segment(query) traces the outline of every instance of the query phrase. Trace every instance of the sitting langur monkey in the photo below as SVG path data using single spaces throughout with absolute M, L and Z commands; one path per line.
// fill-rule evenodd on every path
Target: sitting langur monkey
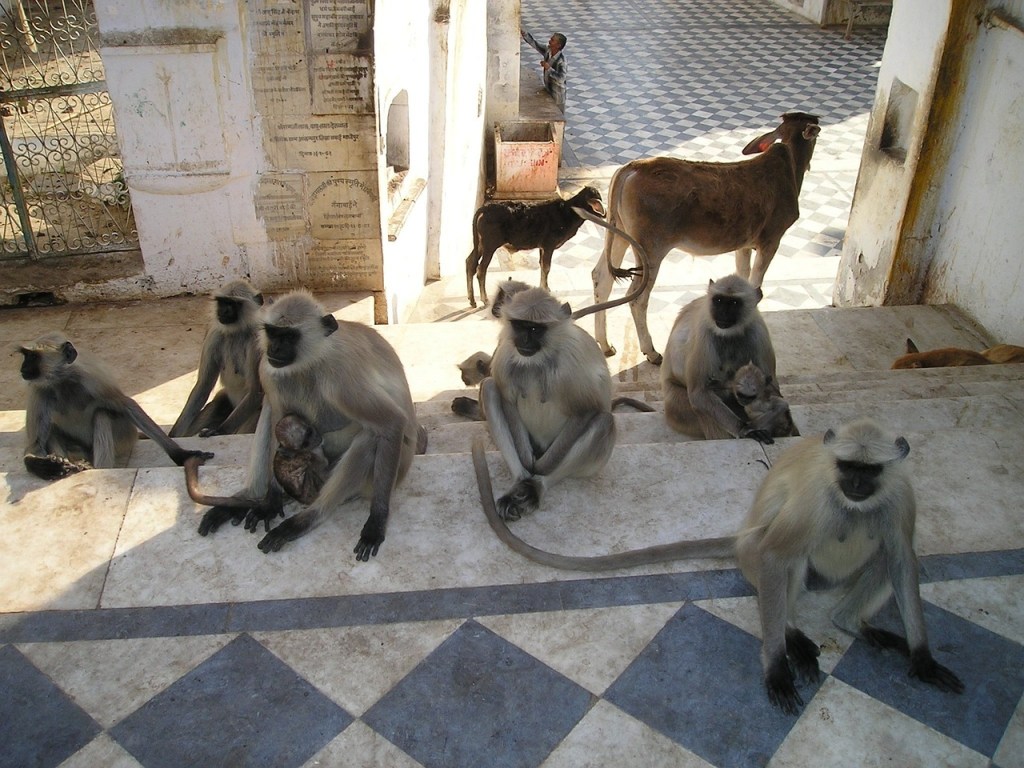
M 774 379 L 776 372 L 776 358 L 767 327 L 757 307 L 762 295 L 760 290 L 738 275 L 730 275 L 717 281 L 711 280 L 706 295 L 687 304 L 678 314 L 666 345 L 661 374 L 666 419 L 672 428 L 694 437 L 710 439 L 737 437 L 763 438 L 763 433 L 745 424 L 727 405 L 729 383 L 738 369 L 749 362 Z
M 264 302 L 262 294 L 246 281 L 241 279 L 228 282 L 213 296 L 215 307 L 214 315 L 203 342 L 196 382 L 181 413 L 170 431 L 171 437 L 240 433 L 250 433 L 254 430 L 260 407 L 261 393 L 252 391 L 259 388 L 258 370 L 259 360 L 259 311 Z M 209 403 L 206 402 L 219 378 L 222 388 Z
M 467 386 L 475 386 L 490 375 L 490 367 L 492 355 L 479 350 L 458 365 L 463 383 Z M 532 287 L 527 283 L 510 278 L 503 283 L 499 284 L 496 297 L 492 303 L 490 311 L 494 318 L 500 318 L 502 306 L 515 294 Z
M 209 458 L 214 454 L 186 450 L 169 438 L 135 401 L 122 392 L 105 365 L 87 353 L 81 352 L 60 332 L 51 332 L 18 349 L 23 356 L 21 375 L 29 386 L 26 420 L 27 442 L 24 457 L 25 469 L 43 479 L 56 479 L 90 468 L 125 467 L 138 438 L 140 430 L 159 445 L 176 464 L 182 465 L 189 456 Z
M 273 552 L 312 529 L 340 505 L 359 496 L 370 496 L 370 512 L 354 550 L 359 561 L 376 555 L 385 537 L 392 491 L 409 469 L 414 454 L 426 446 L 426 432 L 418 425 L 403 365 L 392 347 L 371 327 L 335 319 L 306 291 L 293 291 L 264 309 L 260 377 L 265 396 L 254 439 L 246 488 L 229 503 L 219 503 L 206 512 L 198 530 L 202 536 L 214 531 L 229 518 L 254 532 L 262 521 L 267 532 L 259 544 L 260 551 Z M 322 487 L 306 508 L 270 530 L 270 520 L 276 513 L 274 506 L 262 503 L 279 488 L 272 476 L 272 464 L 280 435 L 274 429 L 289 413 L 297 417 L 322 438 L 322 450 L 329 464 Z
M 961 693 L 964 686 L 956 674 L 936 661 L 929 650 L 919 589 L 918 563 L 912 546 L 916 512 L 913 490 L 901 463 L 910 450 L 906 439 L 887 435 L 870 420 L 859 420 L 796 443 L 776 461 L 761 484 L 746 520 L 736 537 L 682 541 L 609 555 L 580 557 L 551 553 L 531 546 L 514 535 L 496 513 L 481 440 L 473 441 L 474 463 L 484 509 L 492 528 L 509 547 L 534 561 L 557 568 L 598 571 L 692 558 L 737 556 L 743 574 L 757 590 L 763 640 L 762 662 L 769 701 L 791 715 L 803 704 L 795 679 L 817 680 L 819 647 L 795 626 L 794 604 L 809 577 L 845 591 L 832 615 L 835 626 L 882 649 L 894 649 L 909 657 L 910 675 L 948 692 Z M 907 638 L 867 624 L 894 593 Z
M 569 312 L 569 319 L 574 320 L 633 301 L 645 291 L 650 279 L 646 251 L 633 237 L 598 217 L 585 208 L 574 206 L 573 209 L 577 215 L 615 233 L 631 245 L 639 265 L 627 270 L 617 270 L 616 277 L 632 277 L 632 284 L 625 295 L 616 299 L 591 305 L 575 312 Z M 481 381 L 491 375 L 492 357 L 483 352 L 477 352 L 459 365 L 464 383 L 468 386 Z M 492 314 L 497 318 L 502 318 L 502 306 L 518 293 L 530 288 L 525 282 L 509 280 L 499 288 L 498 296 L 492 308 Z M 472 398 L 455 397 L 452 404 L 452 411 L 458 415 L 477 420 L 484 419 L 479 403 Z M 628 405 L 640 411 L 650 412 L 654 410 L 648 403 L 628 397 L 616 397 L 611 406 Z
M 572 321 L 569 304 L 561 304 L 544 288 L 532 288 L 512 295 L 501 313 L 502 326 L 491 366 L 491 376 L 480 384 L 480 401 L 491 436 L 502 454 L 515 479 L 514 487 L 496 501 L 498 512 L 503 520 L 514 520 L 537 508 L 546 489 L 564 478 L 593 476 L 606 464 L 615 442 L 615 424 L 611 409 L 611 379 L 604 356 L 592 337 Z
M 916 508 L 912 485 L 901 463 L 911 450 L 905 438 L 888 435 L 874 422 L 864 419 L 798 442 L 776 460 L 761 485 L 737 542 L 737 555 L 743 574 L 757 590 L 763 637 L 762 658 L 765 684 L 770 701 L 791 715 L 804 703 L 795 686 L 795 677 L 816 680 L 819 674 L 817 645 L 795 627 L 794 605 L 809 576 L 845 591 L 831 617 L 837 627 L 877 647 L 899 650 L 910 658 L 910 675 L 947 691 L 960 693 L 964 686 L 953 672 L 935 661 L 929 650 L 919 589 L 918 563 L 913 548 Z M 882 607 L 894 590 L 907 638 L 867 624 L 869 619 Z
M 773 376 L 765 374 L 759 367 L 752 363 L 748 363 L 737 370 L 730 384 L 731 406 L 735 403 L 733 410 L 744 422 L 747 433 L 763 443 L 769 444 L 774 442 L 774 438 L 796 436 L 800 434 L 793 420 L 789 404 L 782 396 L 776 380 Z

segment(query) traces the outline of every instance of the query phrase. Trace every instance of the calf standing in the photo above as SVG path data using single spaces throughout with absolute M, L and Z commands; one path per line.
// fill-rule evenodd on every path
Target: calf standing
M 753 140 L 742 150 L 744 155 L 757 154 L 754 158 L 737 162 L 715 163 L 659 157 L 631 161 L 615 172 L 609 186 L 608 223 L 635 237 L 647 254 L 649 275 L 646 289 L 630 306 L 641 349 L 651 363 L 660 364 L 662 357 L 654 348 L 646 321 L 648 302 L 663 259 L 672 248 L 680 248 L 693 255 L 713 255 L 733 250 L 736 255 L 736 273 L 758 288 L 786 230 L 799 218 L 799 194 L 820 131 L 818 116 L 795 112 L 784 114 L 780 126 Z M 596 304 L 608 298 L 627 247 L 627 241 L 610 229 L 606 234 L 604 253 L 592 272 Z M 595 314 L 595 337 L 607 356 L 616 352 L 608 342 L 605 313 Z M 753 248 L 758 254 L 752 270 L 750 262 Z
M 587 186 L 570 198 L 538 202 L 490 202 L 480 207 L 473 217 L 473 249 L 466 261 L 467 290 L 470 306 L 477 307 L 474 295 L 473 278 L 475 273 L 479 286 L 482 304 L 488 304 L 485 282 L 486 271 L 495 251 L 504 245 L 514 251 L 540 248 L 541 286 L 546 289 L 554 251 L 574 236 L 584 221 L 572 207 L 586 207 L 603 217 L 605 212 L 600 193 L 595 187 Z

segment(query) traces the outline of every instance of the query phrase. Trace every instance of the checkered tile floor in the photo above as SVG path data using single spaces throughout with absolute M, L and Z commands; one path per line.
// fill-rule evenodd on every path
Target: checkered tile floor
M 751 632 L 757 609 L 749 587 L 734 570 L 632 577 L 353 598 L 325 598 L 246 604 L 230 619 L 220 606 L 195 606 L 184 624 L 177 608 L 104 611 L 84 622 L 70 612 L 53 611 L 2 628 L 11 645 L 0 647 L 2 766 L 136 766 L 178 768 L 189 765 L 390 765 L 431 768 L 590 765 L 580 755 L 600 755 L 605 765 L 726 766 L 801 765 L 939 765 L 1021 765 L 1013 741 L 1024 734 L 1016 709 L 1024 691 L 1024 639 L 1019 618 L 1000 617 L 999 600 L 1024 586 L 1024 550 L 922 558 L 926 619 L 937 656 L 970 682 L 963 696 L 947 695 L 907 677 L 905 659 L 823 629 L 822 680 L 800 686 L 807 705 L 801 717 L 789 717 L 767 706 L 760 686 L 759 642 Z M 899 631 L 899 617 L 890 606 L 878 624 Z M 822 610 L 811 595 L 809 615 Z
M 784 111 L 806 111 L 821 117 L 822 129 L 801 193 L 801 217 L 784 236 L 765 281 L 766 308 L 807 308 L 831 305 L 835 271 L 839 263 L 886 31 L 863 27 L 847 42 L 838 29 L 820 29 L 767 2 L 756 0 L 697 0 L 653 2 L 638 0 L 544 3 L 525 1 L 522 6 L 523 26 L 541 40 L 556 30 L 568 36 L 569 82 L 560 180 L 563 194 L 574 192 L 580 184 L 591 183 L 605 193 L 613 170 L 631 160 L 658 154 L 707 161 L 736 161 L 748 141 L 774 127 Z M 589 222 L 554 256 L 551 289 L 578 307 L 590 302 L 589 274 L 602 250 L 605 232 Z M 704 291 L 706 274 L 679 250 L 668 256 L 653 292 L 649 312 L 674 311 Z M 488 312 L 468 313 L 463 275 L 452 275 L 429 287 L 409 319 L 417 321 L 488 319 Z M 537 251 L 509 253 L 501 249 L 488 270 L 495 282 L 518 270 L 517 279 L 536 279 Z M 732 255 L 716 261 L 716 277 L 734 270 Z M 537 55 L 523 43 L 522 60 L 529 67 Z

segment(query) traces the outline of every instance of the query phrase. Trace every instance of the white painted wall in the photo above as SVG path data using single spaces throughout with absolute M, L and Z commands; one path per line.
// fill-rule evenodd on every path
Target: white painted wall
M 949 0 L 900 0 L 894 7 L 878 79 L 878 88 L 867 128 L 863 154 L 834 293 L 836 305 L 868 305 L 882 303 L 887 287 L 895 242 L 902 228 L 911 185 L 919 160 L 927 117 L 935 90 L 935 68 L 944 42 L 949 13 Z M 895 78 L 917 92 L 916 111 L 908 117 L 910 138 L 904 158 L 896 158 L 880 150 L 887 106 Z M 912 38 L 914 45 L 905 44 Z
M 1009 29 L 991 27 L 982 21 L 995 4 L 972 0 L 953 6 L 945 0 L 901 0 L 895 4 L 870 121 L 834 295 L 836 305 L 867 305 L 915 302 L 956 304 L 987 330 L 996 340 L 1024 344 L 1024 300 L 1020 246 L 1024 233 L 1024 217 L 1020 214 L 1024 170 L 1024 32 L 1011 26 L 1024 24 L 1024 0 L 1012 0 L 999 6 L 1014 21 Z M 907 131 L 906 158 L 900 159 L 880 150 L 887 106 L 896 78 L 917 93 L 917 105 Z M 942 53 L 952 60 L 950 81 L 937 84 Z M 925 148 L 930 161 L 921 162 Z M 958 34 L 955 44 L 946 38 Z
M 385 282 L 389 323 L 404 321 L 428 278 L 464 273 L 466 256 L 470 249 L 472 216 L 483 194 L 484 120 L 487 62 L 486 8 L 475 0 L 454 0 L 423 4 L 419 13 L 411 12 L 407 0 L 378 0 L 376 15 L 375 36 L 376 81 L 382 121 L 394 94 L 404 89 L 409 93 L 409 107 L 411 175 L 424 179 L 428 185 L 415 203 L 396 240 L 389 243 L 386 230 L 389 212 L 383 209 Z
M 519 20 L 521 16 L 520 0 L 487 0 L 487 41 L 489 56 L 487 64 L 487 94 L 486 119 L 493 139 L 493 128 L 496 123 L 517 119 L 519 112 L 520 51 Z
M 404 0 L 377 0 L 374 25 L 374 80 L 377 97 L 379 167 L 386 168 L 388 114 L 394 99 L 404 91 L 408 96 L 408 107 L 410 178 L 428 179 L 431 174 L 428 140 L 432 110 L 429 72 L 431 56 L 438 54 L 428 49 L 429 25 L 433 22 L 430 4 L 411 4 Z M 395 241 L 388 241 L 388 223 L 393 213 L 385 190 L 386 174 L 379 175 L 384 269 L 384 284 L 389 322 L 396 323 L 422 290 L 426 275 L 426 221 L 427 195 L 422 195 L 416 200 Z
M 983 26 L 973 57 L 962 112 L 963 118 L 942 184 L 940 200 L 930 233 L 935 256 L 928 277 L 925 298 L 926 303 L 954 303 L 980 322 L 999 341 L 1024 345 L 1024 262 L 1021 245 L 1024 241 L 1024 62 L 1024 31 Z M 1024 20 L 1024 0 L 1006 0 L 999 5 L 1011 15 Z
M 105 46 L 101 50 L 113 102 L 125 173 L 132 197 L 146 273 L 146 285 L 157 295 L 210 290 L 233 276 L 249 273 L 258 281 L 276 272 L 262 229 L 254 215 L 252 178 L 260 163 L 250 104 L 249 81 L 239 25 L 239 5 L 232 0 L 182 0 L 172 3 L 131 0 L 96 0 L 95 7 Z
M 487 82 L 487 35 L 478 32 L 488 27 L 486 6 L 478 0 L 451 0 L 451 22 L 447 32 L 447 48 L 450 62 L 446 85 L 446 130 L 443 172 L 444 188 L 438 187 L 432 191 L 440 206 L 440 215 L 432 219 L 439 226 L 438 251 L 438 266 L 440 275 L 464 274 L 465 261 L 472 247 L 471 221 L 475 210 L 482 202 L 485 183 L 485 141 L 488 130 L 485 116 L 489 98 Z
M 822 23 L 825 18 L 826 10 L 830 3 L 834 5 L 841 0 L 772 0 L 773 3 L 787 10 L 791 11 L 816 23 Z
M 303 265 L 316 244 L 301 234 L 292 239 L 268 238 L 265 222 L 255 214 L 261 174 L 290 172 L 291 164 L 273 161 L 265 153 L 264 118 L 255 104 L 246 0 L 95 0 L 109 87 L 115 108 L 126 178 L 132 195 L 146 274 L 99 291 L 94 298 L 207 291 L 242 273 L 269 290 L 304 284 L 308 274 Z M 475 0 L 434 0 L 424 3 L 401 0 L 376 0 L 374 18 L 373 97 L 375 112 L 370 165 L 351 165 L 352 169 L 378 166 L 384 296 L 390 322 L 400 320 L 429 277 L 463 270 L 470 239 L 468 223 L 482 196 L 488 57 L 488 6 Z M 427 182 L 393 243 L 387 237 L 392 210 L 386 193 L 387 113 L 397 93 L 407 93 L 409 174 Z M 501 25 L 515 54 L 512 71 L 518 68 L 518 32 L 506 17 Z M 500 0 L 517 12 L 519 0 Z M 296 7 L 281 0 L 283 14 Z

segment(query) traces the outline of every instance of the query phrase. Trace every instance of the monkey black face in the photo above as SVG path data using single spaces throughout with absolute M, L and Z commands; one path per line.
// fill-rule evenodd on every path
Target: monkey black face
M 44 354 L 37 350 L 20 347 L 19 351 L 25 356 L 20 370 L 23 380 L 30 381 L 40 378 L 43 374 L 42 365 Z M 61 361 L 65 364 L 70 364 L 76 359 L 78 354 L 76 349 L 70 341 L 65 341 L 60 348 Z
M 267 338 L 267 360 L 272 367 L 279 368 L 286 367 L 296 360 L 301 339 L 301 334 L 298 329 L 290 327 L 283 327 L 267 324 L 263 327 Z
M 836 464 L 839 476 L 838 483 L 844 495 L 852 501 L 863 501 L 870 497 L 876 492 L 883 467 L 879 464 L 871 464 L 853 461 L 837 460 Z
M 22 348 L 20 348 L 20 352 L 23 354 L 24 358 L 20 371 L 23 379 L 29 381 L 39 378 L 41 371 L 41 356 L 39 352 Z
M 239 320 L 241 313 L 241 301 L 231 298 L 219 296 L 216 297 L 217 307 L 217 318 L 220 323 L 224 325 L 230 325 L 235 323 Z
M 518 320 L 510 320 L 513 333 L 513 342 L 519 354 L 529 358 L 541 350 L 547 329 L 547 325 Z
M 732 327 L 738 322 L 743 308 L 743 300 L 737 297 L 721 294 L 711 297 L 711 315 L 717 327 L 724 330 Z

